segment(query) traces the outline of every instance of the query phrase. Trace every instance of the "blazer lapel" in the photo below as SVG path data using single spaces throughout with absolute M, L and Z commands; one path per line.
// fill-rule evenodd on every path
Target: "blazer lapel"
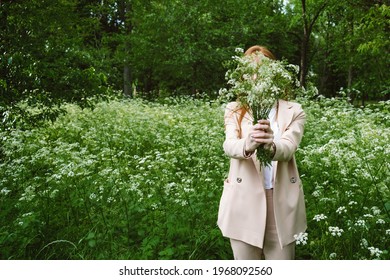
M 290 109 L 294 106 L 288 102 L 284 100 L 279 100 L 279 105 L 277 119 L 278 124 L 279 128 L 279 135 L 282 135 L 285 130 L 290 123 L 292 119 L 293 115 L 293 110 Z
M 287 127 L 291 122 L 294 113 L 292 109 L 290 108 L 294 107 L 287 101 L 283 100 L 279 100 L 279 106 L 277 114 L 277 121 L 279 129 L 279 137 L 286 131 Z M 276 160 L 274 163 L 273 161 L 273 182 L 274 180 L 275 182 L 278 163 Z

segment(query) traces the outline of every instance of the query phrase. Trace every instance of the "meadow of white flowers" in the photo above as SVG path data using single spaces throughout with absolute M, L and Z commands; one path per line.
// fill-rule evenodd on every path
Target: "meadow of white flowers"
M 390 209 L 390 163 L 389 159 L 390 147 L 390 102 L 383 102 L 363 109 L 354 107 L 344 100 L 320 98 L 314 101 L 300 100 L 307 113 L 307 123 L 304 138 L 297 155 L 301 174 L 305 189 L 309 223 L 307 253 L 317 259 L 390 259 L 389 251 L 390 245 L 389 225 Z
M 223 105 L 210 101 L 195 100 L 187 98 L 169 98 L 155 103 L 138 100 L 99 102 L 93 109 L 82 109 L 74 105 L 65 105 L 66 113 L 54 122 L 38 128 L 0 132 L 2 143 L 0 158 L 0 259 L 232 259 L 229 241 L 221 237 L 216 221 L 223 180 L 227 173 L 229 160 L 223 153 L 222 144 L 224 138 Z M 299 99 L 308 115 L 303 141 L 297 152 L 297 159 L 305 190 L 309 230 L 297 236 L 297 259 L 389 259 L 390 232 L 389 147 L 389 102 L 362 109 L 353 107 L 343 100 L 321 98 L 314 101 Z

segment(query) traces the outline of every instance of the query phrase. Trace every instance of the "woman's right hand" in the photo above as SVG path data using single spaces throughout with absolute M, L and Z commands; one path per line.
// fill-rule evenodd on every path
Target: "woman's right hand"
M 269 120 L 259 120 L 256 124 L 252 126 L 251 131 L 250 131 L 246 140 L 246 144 L 245 151 L 248 153 L 253 153 L 259 146 L 263 144 L 268 147 L 268 146 L 272 146 L 272 144 L 274 137 L 272 129 L 271 129 Z

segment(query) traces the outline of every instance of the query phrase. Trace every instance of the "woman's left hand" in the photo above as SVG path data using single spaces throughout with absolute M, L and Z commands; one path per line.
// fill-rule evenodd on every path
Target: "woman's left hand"
M 258 123 L 253 126 L 253 130 L 250 136 L 252 140 L 260 144 L 264 144 L 264 148 L 269 150 L 273 149 L 273 145 L 272 144 L 274 139 L 274 135 L 273 131 L 270 126 L 270 121 L 268 120 L 259 120 Z
M 253 130 L 251 134 L 251 136 L 252 140 L 258 143 L 263 144 L 272 144 L 274 138 L 273 131 L 270 126 L 270 124 L 269 120 L 259 120 L 258 123 L 253 126 Z

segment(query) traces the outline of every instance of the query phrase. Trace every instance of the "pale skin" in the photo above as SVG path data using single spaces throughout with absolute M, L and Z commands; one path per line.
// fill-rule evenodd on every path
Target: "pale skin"
M 274 135 L 273 131 L 270 126 L 270 121 L 268 120 L 260 120 L 254 125 L 253 125 L 251 130 L 249 133 L 247 143 L 245 150 L 247 153 L 251 153 L 255 151 L 257 147 L 261 145 L 262 144 L 264 144 L 266 149 L 272 149 L 272 144 L 274 139 Z

